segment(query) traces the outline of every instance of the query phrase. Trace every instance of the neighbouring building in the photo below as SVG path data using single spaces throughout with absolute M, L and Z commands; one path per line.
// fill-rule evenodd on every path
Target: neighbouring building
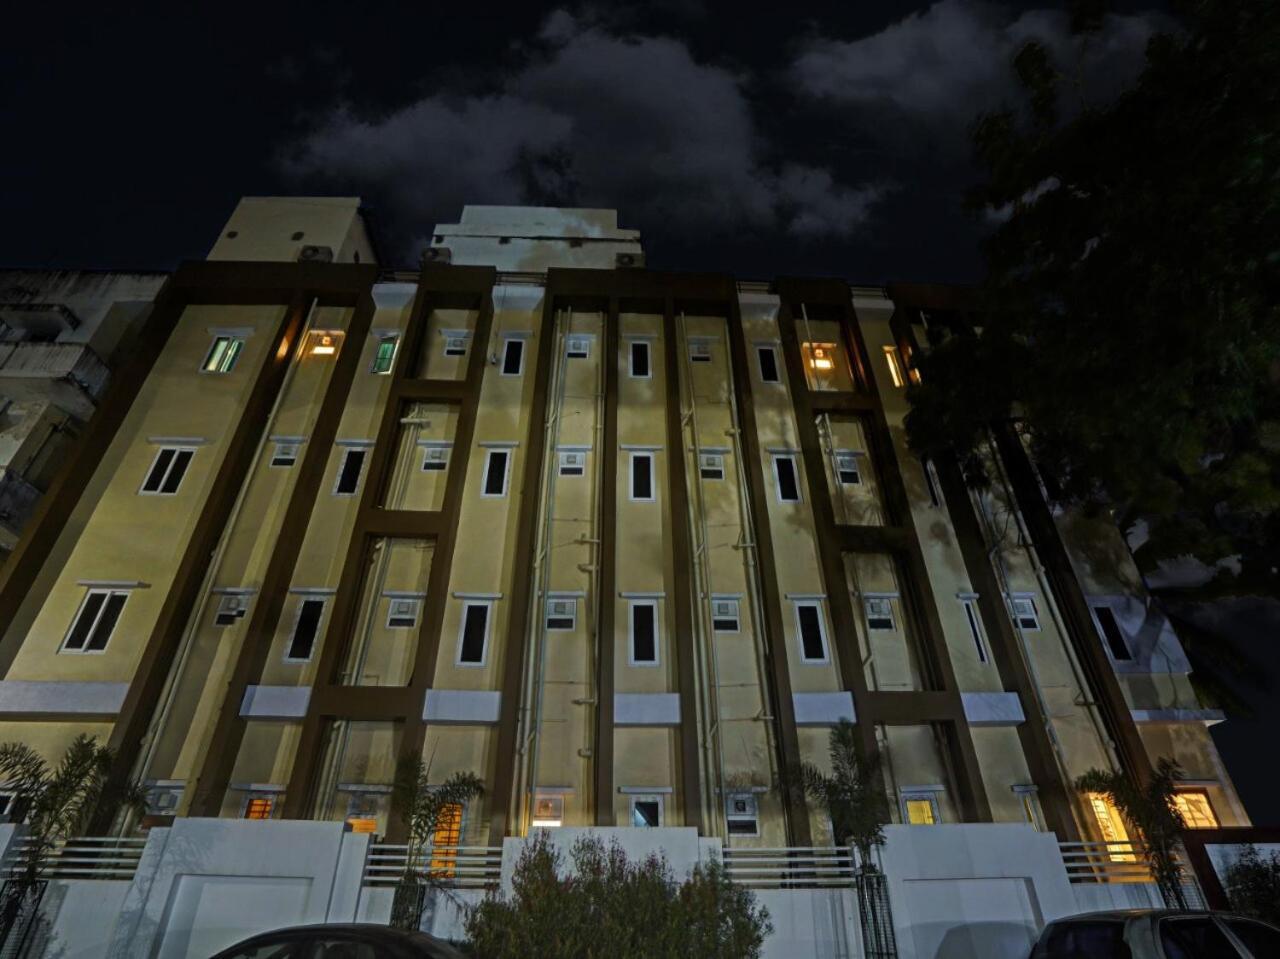
M 344 820 L 353 831 L 398 838 L 388 799 L 398 759 L 423 756 L 435 781 L 468 769 L 485 778 L 486 795 L 452 817 L 445 840 L 491 844 L 536 826 L 691 827 L 732 847 L 815 847 L 833 842 L 826 814 L 787 787 L 800 763 L 825 764 L 830 726 L 853 719 L 864 746 L 881 754 L 894 818 L 904 824 L 1025 823 L 1065 841 L 1124 841 L 1127 827 L 1111 806 L 1071 785 L 1089 767 L 1126 769 L 1140 778 L 1160 756 L 1178 759 L 1187 776 L 1178 802 L 1192 827 L 1248 823 L 1206 729 L 1222 715 L 1197 701 L 1180 641 L 1149 596 L 1116 528 L 1053 506 L 1015 431 L 992 434 L 985 491 L 967 489 L 955 461 L 920 462 L 907 449 L 903 427 L 913 354 L 973 321 L 962 290 L 785 277 L 766 282 L 644 270 L 639 236 L 607 211 L 467 206 L 459 224 L 435 226 L 420 272 L 381 272 L 356 199 L 244 199 L 203 262 L 184 263 L 169 279 L 103 275 L 97 333 L 75 298 L 87 275 L 0 276 L 0 285 L 41 291 L 0 306 L 4 327 L 40 333 L 0 347 L 0 394 L 9 397 L 9 357 L 75 343 L 34 402 L 48 427 L 25 431 L 37 446 L 64 421 L 93 422 L 68 454 L 27 476 L 49 497 L 0 575 L 0 741 L 25 740 L 53 759 L 80 732 L 112 744 L 123 767 L 152 786 L 154 816 Z M 104 357 L 140 318 L 131 364 L 103 395 Z M 44 463 L 41 452 L 11 454 L 8 427 L 0 435 L 2 462 Z

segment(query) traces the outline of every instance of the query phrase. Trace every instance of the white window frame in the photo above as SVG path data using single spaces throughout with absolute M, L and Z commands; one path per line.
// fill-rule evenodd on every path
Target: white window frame
M 302 664 L 310 662 L 314 657 L 316 647 L 322 636 L 328 604 L 328 595 L 318 595 L 310 593 L 298 594 L 297 608 L 293 617 L 293 622 L 284 646 L 283 662 L 290 664 Z M 290 654 L 298 633 L 305 607 L 308 602 L 317 602 L 321 604 L 320 613 L 317 619 L 315 633 L 311 641 L 311 646 L 306 657 L 295 657 Z
M 221 593 L 219 597 L 212 624 L 216 628 L 227 628 L 235 625 L 246 617 L 252 595 L 247 593 Z M 225 622 L 218 621 L 225 616 L 232 617 L 231 621 Z
M 591 342 L 594 337 L 590 334 L 570 333 L 565 336 L 565 359 L 589 359 L 591 352 Z
M 332 491 L 332 495 L 345 498 L 357 496 L 360 492 L 363 481 L 363 476 L 368 460 L 369 447 L 362 445 L 350 445 L 338 444 L 342 452 L 338 462 Z M 358 452 L 361 456 L 360 466 L 358 471 L 354 488 L 349 492 L 343 492 L 339 489 L 345 469 L 348 457 Z
M 898 598 L 896 594 L 864 593 L 862 597 L 864 613 L 864 620 L 868 631 L 883 632 L 897 631 L 897 618 L 894 613 L 893 604 L 894 599 Z M 888 619 L 889 626 L 872 626 L 872 619 Z M 872 605 L 876 605 L 876 612 L 872 610 Z
M 662 828 L 665 824 L 665 806 L 664 797 L 660 794 L 634 794 L 629 796 L 628 810 L 629 814 L 629 828 Z M 639 802 L 656 803 L 658 812 L 658 823 L 656 827 L 637 826 L 636 822 L 635 807 Z
M 547 631 L 564 632 L 571 632 L 576 629 L 577 621 L 578 597 L 569 595 L 551 593 L 547 596 L 544 608 L 544 623 Z M 554 619 L 569 619 L 571 623 L 567 626 L 552 626 L 550 621 Z M 568 612 L 553 612 L 553 604 L 569 604 Z
M 527 336 L 506 334 L 502 340 L 502 351 L 499 366 L 499 376 L 513 378 L 523 376 L 527 349 Z M 520 355 L 517 370 L 513 372 L 506 372 L 508 353 L 513 344 L 519 344 Z
M 909 819 L 908 808 L 907 804 L 909 800 L 914 801 L 926 800 L 931 804 L 933 815 L 933 825 L 938 825 L 944 822 L 941 813 L 941 805 L 939 801 L 940 791 L 934 788 L 904 787 L 900 790 L 900 812 L 903 825 L 926 825 L 924 824 L 912 824 Z
M 273 451 L 269 464 L 269 468 L 282 469 L 289 469 L 296 465 L 301 453 L 304 440 L 300 438 L 273 438 Z M 287 452 L 292 449 L 292 456 Z
M 961 604 L 980 663 L 986 664 L 990 663 L 990 653 L 977 602 L 978 598 L 977 594 L 962 594 L 957 597 Z
M 448 442 L 426 442 L 418 444 L 423 448 L 423 456 L 418 472 L 446 472 L 449 465 L 452 444 Z M 437 467 L 427 465 L 430 464 L 441 464 Z
M 386 629 L 414 629 L 419 625 L 422 603 L 422 599 L 418 597 L 390 594 L 386 596 L 388 600 L 388 610 L 386 620 Z M 409 604 L 409 612 L 397 612 L 397 604 Z M 403 619 L 411 618 L 412 622 L 408 624 L 394 624 L 392 619 Z
M 446 329 L 439 330 L 443 340 L 442 352 L 445 358 L 459 359 L 466 356 L 470 349 L 470 342 L 472 338 L 472 331 L 468 330 Z
M 726 798 L 725 805 L 726 831 L 728 836 L 745 838 L 758 837 L 760 833 L 759 799 L 756 793 L 748 791 L 729 792 Z M 751 832 L 729 830 L 727 825 L 732 822 L 751 822 L 753 827 Z M 750 812 L 738 812 L 732 811 L 732 804 L 737 801 L 746 801 L 749 805 Z
M 198 448 L 192 445 L 170 445 L 166 444 L 158 447 L 157 451 L 144 475 L 142 482 L 138 489 L 138 495 L 145 496 L 176 496 L 180 491 L 182 482 L 186 480 Z M 166 492 L 163 488 L 179 457 L 183 452 L 191 454 L 177 486 L 171 491 Z M 146 486 L 157 466 L 161 457 L 167 451 L 172 451 L 173 455 L 163 473 L 155 490 L 145 490 Z
M 819 599 L 793 600 L 793 613 L 795 621 L 800 663 L 807 665 L 825 665 L 831 662 L 830 647 L 823 602 Z M 811 607 L 816 609 L 819 632 L 823 653 L 821 658 L 808 658 L 805 653 L 804 631 L 800 613 L 801 607 Z
M 713 594 L 711 598 L 711 607 L 713 632 L 731 634 L 735 634 L 741 632 L 741 605 L 739 596 L 721 595 Z M 726 629 L 716 626 L 717 620 L 728 620 L 733 619 L 734 629 Z M 718 613 L 716 608 L 718 604 L 730 604 L 732 612 L 722 614 Z
M 725 453 L 718 451 L 699 451 L 698 456 L 698 464 L 699 478 L 703 480 L 722 481 L 725 477 Z M 720 474 L 709 476 L 705 474 L 709 470 Z
M 1006 597 L 1011 618 L 1018 629 L 1025 631 L 1040 631 L 1041 625 L 1038 608 L 1033 594 L 1015 594 Z M 1030 604 L 1030 618 L 1034 624 L 1029 626 L 1022 622 L 1023 615 L 1018 611 L 1018 603 Z
M 779 361 L 777 345 L 773 343 L 755 343 L 757 362 L 757 371 L 762 384 L 780 385 L 782 381 L 782 370 Z M 766 377 L 762 361 L 762 354 L 765 350 L 772 355 L 775 377 L 771 379 Z
M 87 589 L 65 633 L 58 652 L 79 655 L 100 655 L 105 653 L 115 632 L 118 627 L 129 598 L 130 590 L 110 587 L 95 587 Z M 70 648 L 66 645 L 79 622 L 90 598 L 95 595 L 101 595 L 105 597 L 96 614 L 85 636 L 84 645 L 78 648 Z M 119 613 L 111 630 L 106 636 L 101 648 L 97 649 L 88 648 L 100 625 L 103 616 L 112 597 L 117 594 L 126 597 Z
M 780 504 L 793 505 L 803 503 L 803 492 L 801 488 L 800 473 L 795 453 L 778 453 L 771 453 L 772 467 L 775 483 L 775 497 Z M 790 461 L 795 482 L 796 496 L 795 500 L 782 497 L 782 493 L 779 464 L 783 460 Z
M 461 668 L 486 668 L 492 632 L 494 600 L 484 599 L 467 599 L 462 602 L 462 610 L 459 622 L 455 666 Z M 463 661 L 462 657 L 468 614 L 468 610 L 474 607 L 480 607 L 485 609 L 485 627 L 482 639 L 481 657 L 479 661 Z
M 1043 811 L 1038 794 L 1038 787 L 1033 784 L 1014 784 L 1010 788 L 1017 797 L 1024 814 L 1030 813 L 1027 820 L 1037 831 L 1044 832 L 1048 831 L 1043 817 Z
M 570 477 L 585 476 L 587 451 L 579 449 L 561 449 L 557 451 L 558 456 L 557 475 Z M 580 458 L 580 462 L 575 462 L 575 458 Z
M 687 340 L 689 362 L 711 363 L 713 359 L 712 345 L 716 340 L 710 337 L 691 337 Z
M 657 501 L 657 493 L 655 459 L 654 450 L 634 450 L 630 452 L 628 463 L 628 492 L 630 501 L 651 503 Z M 637 497 L 635 490 L 635 466 L 637 458 L 642 458 L 648 462 L 648 466 L 650 493 L 649 497 Z
M 653 379 L 653 351 L 649 340 L 636 337 L 627 339 L 628 347 L 628 368 L 630 377 L 638 379 Z M 642 374 L 636 374 L 635 369 L 635 350 L 637 346 L 642 347 L 645 353 L 647 372 Z
M 862 454 L 858 451 L 844 449 L 834 451 L 834 456 L 838 485 L 863 485 L 862 473 L 859 459 Z M 847 481 L 842 474 L 852 472 L 853 478 Z
M 1136 659 L 1136 655 L 1129 637 L 1121 626 L 1119 618 L 1116 614 L 1114 607 L 1109 603 L 1090 599 L 1089 604 L 1091 618 L 1098 636 L 1109 659 L 1113 663 L 1133 663 Z M 1109 611 L 1118 631 L 1122 643 L 1129 655 L 1122 659 L 1115 656 L 1098 612 L 1101 607 Z
M 380 332 L 372 334 L 375 342 L 373 355 L 368 372 L 375 375 L 391 375 L 394 371 L 400 343 L 400 334 L 396 332 Z M 378 370 L 378 361 L 383 343 L 390 340 L 393 344 L 390 363 L 386 370 Z
M 531 818 L 531 828 L 557 828 L 562 825 L 564 817 L 564 808 L 565 796 L 560 793 L 551 793 L 537 792 L 534 798 L 534 810 L 536 810 L 538 802 L 545 801 L 557 804 L 559 812 L 557 818 L 543 817 Z
M 200 366 L 200 372 L 213 375 L 225 375 L 233 372 L 247 343 L 247 337 L 227 332 L 214 333 L 211 343 Z M 226 340 L 230 344 L 238 343 L 239 345 L 231 362 L 225 369 L 219 368 L 210 369 L 208 366 L 212 359 L 220 340 Z
M 490 499 L 505 499 L 508 494 L 512 455 L 512 447 L 491 447 L 486 449 L 486 454 L 481 478 L 480 489 L 481 498 Z M 502 455 L 505 459 L 501 492 L 493 493 L 487 491 L 488 480 L 492 458 L 496 455 Z
M 633 598 L 628 600 L 627 622 L 628 638 L 628 665 L 636 667 L 659 667 L 661 663 L 661 625 L 657 598 Z M 636 649 L 635 620 L 635 610 L 641 607 L 650 607 L 653 611 L 653 646 L 654 656 L 653 660 L 638 661 L 635 657 Z

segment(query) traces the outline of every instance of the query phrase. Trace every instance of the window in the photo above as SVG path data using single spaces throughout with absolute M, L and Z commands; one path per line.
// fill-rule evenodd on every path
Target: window
M 590 336 L 578 335 L 571 335 L 566 338 L 566 358 L 577 359 L 585 359 L 589 357 L 591 340 Z
M 460 628 L 457 664 L 467 666 L 481 666 L 485 664 L 490 606 L 488 602 L 467 602 L 464 607 L 462 620 Z
M 387 628 L 412 628 L 416 626 L 420 607 L 420 599 L 413 597 L 406 597 L 390 596 L 387 624 Z
M 712 603 L 713 631 L 735 633 L 740 630 L 739 599 L 731 597 L 713 597 Z
M 301 440 L 275 440 L 272 457 L 269 466 L 277 468 L 289 468 L 295 465 L 299 455 L 301 444 Z
M 902 795 L 902 806 L 904 823 L 912 825 L 927 825 L 936 824 L 941 821 L 936 793 L 929 791 L 904 791 Z
M 573 597 L 560 597 L 552 596 L 547 599 L 546 608 L 546 626 L 547 630 L 564 631 L 572 631 L 576 625 L 577 599 Z
M 771 345 L 758 345 L 756 348 L 761 380 L 765 383 L 779 383 L 780 381 L 775 347 Z
M 375 374 L 389 374 L 392 370 L 398 342 L 398 335 L 390 334 L 378 336 L 373 362 L 371 366 L 371 372 Z
M 1105 640 L 1111 656 L 1116 661 L 1131 661 L 1133 657 L 1124 636 L 1119 627 L 1113 611 L 1109 605 L 1095 605 L 1092 610 Z
M 650 345 L 646 340 L 631 340 L 630 345 L 630 376 L 634 378 L 651 378 Z
M 1259 922 L 1244 919 L 1226 918 L 1222 920 L 1236 937 L 1241 940 L 1255 957 L 1280 956 L 1280 931 Z
M 148 472 L 140 491 L 142 494 L 159 495 L 172 495 L 176 493 L 187 470 L 195 451 L 191 448 L 181 447 L 163 447 L 159 451 Z
M 1109 859 L 1114 862 L 1136 862 L 1136 856 L 1133 852 L 1127 828 L 1114 803 L 1105 795 L 1098 793 L 1086 793 L 1085 797 L 1090 809 L 1093 813 L 1099 834 L 1104 842 L 1108 843 Z
M 363 448 L 345 448 L 339 463 L 339 467 L 333 495 L 344 496 L 353 496 L 357 491 L 367 451 Z
M 482 497 L 489 498 L 501 498 L 506 496 L 510 455 L 509 450 L 503 449 L 488 449 L 486 457 Z
M 246 799 L 242 818 L 254 820 L 267 820 L 272 819 L 275 801 L 273 796 L 261 795 L 250 795 Z
M 724 455 L 719 453 L 700 453 L 699 458 L 699 469 L 701 478 L 707 480 L 724 480 Z
M 454 876 L 456 872 L 458 847 L 461 843 L 464 812 L 464 806 L 460 803 L 449 803 L 442 806 L 436 821 L 436 826 L 431 839 L 432 852 L 431 871 L 432 875 L 438 878 Z
M 891 631 L 895 629 L 895 625 L 892 604 L 892 597 L 884 596 L 865 596 L 864 601 L 864 610 L 869 630 L 886 631 Z
M 931 506 L 935 508 L 941 506 L 941 499 L 940 486 L 933 461 L 929 459 L 922 459 L 920 461 Z
M 758 836 L 758 805 L 756 796 L 752 793 L 735 793 L 729 795 L 726 804 L 726 813 L 727 833 L 732 836 Z
M 1023 785 L 1015 785 L 1011 788 L 1019 802 L 1026 821 L 1039 831 L 1046 831 L 1038 798 L 1038 789 L 1035 785 L 1025 784 Z
M 892 346 L 887 345 L 882 348 L 892 384 L 896 388 L 902 388 L 904 384 L 904 380 L 902 372 L 901 365 L 896 348 Z
M 218 335 L 214 340 L 202 366 L 202 371 L 214 373 L 229 373 L 235 365 L 244 345 L 244 339 L 227 335 Z
M 661 796 L 632 796 L 630 801 L 631 811 L 631 826 L 638 828 L 657 828 L 663 825 L 663 801 Z
M 1179 790 L 1174 795 L 1174 803 L 1188 828 L 1201 829 L 1217 829 L 1220 824 L 1209 800 L 1207 793 L 1203 791 Z
M 218 627 L 225 627 L 233 625 L 245 617 L 249 603 L 250 596 L 244 594 L 225 594 L 220 597 L 214 619 L 214 625 Z
M 961 602 L 975 647 L 979 661 L 983 663 L 987 663 L 987 655 L 976 604 L 976 597 L 962 597 Z
M 0 792 L 0 822 L 9 822 L 11 815 L 14 811 L 13 804 L 16 797 L 16 793 L 4 792 Z
M 819 602 L 804 602 L 795 604 L 801 645 L 801 661 L 815 663 L 826 662 L 828 658 L 824 623 Z
M 306 598 L 300 604 L 298 614 L 285 656 L 285 661 L 298 662 L 308 662 L 312 655 L 326 601 L 318 598 Z
M 705 339 L 690 339 L 688 344 L 689 348 L 689 357 L 692 362 L 710 362 L 712 357 L 711 350 L 712 341 Z
M 585 471 L 585 451 L 559 451 L 559 476 L 583 476 Z
M 444 357 L 461 357 L 466 355 L 471 332 L 465 331 L 442 331 L 444 338 Z
M 1210 916 L 1166 919 L 1159 923 L 1160 941 L 1166 959 L 1240 959 L 1240 954 Z
M 856 453 L 851 451 L 837 451 L 835 455 L 836 466 L 839 482 L 843 485 L 860 485 L 862 481 L 858 464 L 858 457 Z
M 796 503 L 800 501 L 800 496 L 794 454 L 774 454 L 772 458 L 778 499 L 782 502 Z
M 634 501 L 651 502 L 655 501 L 653 482 L 653 454 L 649 452 L 632 452 L 630 458 L 630 499 Z
M 1011 601 L 1011 606 L 1013 618 L 1020 629 L 1036 631 L 1040 629 L 1037 611 L 1033 597 L 1014 597 Z
M 62 646 L 62 652 L 100 652 L 105 649 L 128 597 L 128 591 L 104 589 L 90 589 L 80 607 Z
M 553 828 L 561 826 L 563 820 L 564 800 L 562 795 L 539 795 L 535 797 L 531 826 Z
M 631 665 L 658 665 L 658 629 L 656 617 L 657 604 L 656 600 L 631 600 L 630 605 L 630 656 L 629 661 Z
M 509 337 L 504 340 L 501 375 L 509 377 L 521 376 L 523 370 L 524 348 L 525 344 L 523 338 Z
M 424 446 L 422 463 L 421 467 L 422 471 L 446 471 L 448 464 L 450 445 L 443 443 L 432 443 Z

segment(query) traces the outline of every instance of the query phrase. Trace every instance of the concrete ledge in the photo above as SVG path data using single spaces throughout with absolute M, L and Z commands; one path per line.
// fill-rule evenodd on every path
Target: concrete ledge
M 1207 725 L 1217 724 L 1225 719 L 1225 714 L 1222 710 L 1212 709 L 1195 709 L 1174 708 L 1170 709 L 1130 709 L 1134 723 L 1203 723 Z
M 251 685 L 246 688 L 241 704 L 240 717 L 248 719 L 299 719 L 305 717 L 311 693 L 311 686 L 283 686 Z
M 851 691 L 818 693 L 792 693 L 796 724 L 800 726 L 809 725 L 836 725 L 842 720 L 856 722 L 856 714 Z
M 72 682 L 5 680 L 0 682 L 0 715 L 99 715 L 114 716 L 119 713 L 129 688 L 129 683 L 101 682 Z
M 961 696 L 966 719 L 971 726 L 1015 726 L 1025 722 L 1025 716 L 1017 692 L 962 692 Z
M 454 690 L 433 689 L 427 691 L 424 701 L 423 720 L 428 723 L 470 725 L 484 725 L 498 723 L 501 704 L 501 691 Z
M 614 699 L 614 723 L 618 726 L 667 726 L 680 725 L 681 719 L 679 693 L 638 694 L 616 693 Z

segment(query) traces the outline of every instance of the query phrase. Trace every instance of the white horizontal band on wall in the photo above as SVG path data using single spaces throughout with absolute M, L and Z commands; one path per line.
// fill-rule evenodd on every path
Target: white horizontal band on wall
M 673 787 L 669 786 L 618 786 L 618 793 L 625 795 L 673 794 Z
M 211 594 L 222 595 L 242 595 L 247 596 L 256 594 L 257 589 L 252 587 L 213 587 L 210 591 Z
M 852 693 L 847 691 L 806 693 L 792 693 L 795 722 L 797 726 L 836 725 L 842 720 L 856 722 L 856 715 Z
M 452 592 L 453 598 L 461 600 L 501 600 L 504 594 L 500 593 L 462 592 Z
M 428 593 L 421 591 L 384 590 L 382 596 L 395 599 L 425 599 Z
M 783 595 L 789 601 L 823 601 L 827 598 L 825 593 L 814 593 L 810 594 L 802 593 L 787 593 Z
M 625 599 L 661 599 L 665 598 L 665 592 L 644 592 L 627 591 L 623 592 L 619 592 L 619 597 Z
M 593 447 L 589 444 L 560 444 L 555 447 L 558 452 L 590 452 Z
M 324 596 L 336 594 L 336 588 L 322 587 L 290 587 L 288 592 L 292 594 Z
M 450 448 L 454 445 L 452 440 L 426 439 L 418 439 L 415 444 L 421 447 L 436 448 Z
M 545 595 L 549 598 L 585 598 L 588 593 L 584 590 L 548 590 Z
M 284 793 L 287 787 L 283 784 L 265 783 L 240 782 L 229 784 L 229 789 L 242 792 L 261 793 Z
M 269 437 L 269 441 L 276 443 L 283 443 L 298 444 L 305 443 L 307 438 L 304 436 L 295 436 L 273 435 Z
M 125 590 L 150 588 L 151 584 L 140 580 L 100 580 L 84 579 L 77 581 L 77 585 L 88 588 L 110 589 Z
M 970 726 L 1015 726 L 1025 722 L 1025 715 L 1018 694 L 1014 692 L 961 692 L 961 698 L 966 719 Z
M 483 725 L 496 724 L 500 719 L 501 691 L 430 689 L 425 694 L 422 718 L 427 723 L 458 725 Z
M 343 438 L 335 440 L 335 445 L 342 447 L 357 448 L 371 448 L 375 446 L 376 440 L 355 438 Z
M 678 726 L 681 721 L 680 696 L 676 693 L 616 693 L 614 697 L 614 722 L 616 726 Z
M 663 449 L 662 445 L 640 444 L 620 444 L 619 448 L 623 451 L 646 452 L 657 452 Z
M 519 445 L 518 441 L 478 441 L 476 445 L 481 448 L 487 448 L 506 449 L 515 448 Z
M 14 716 L 18 715 L 115 716 L 120 712 L 130 684 L 122 682 L 26 681 L 20 680 L 0 680 L 0 715 Z
M 766 447 L 766 452 L 772 455 L 799 455 L 801 451 L 799 448 L 778 446 L 780 447 Z
M 151 436 L 147 438 L 147 442 L 154 445 L 171 446 L 187 446 L 196 447 L 207 445 L 211 442 L 207 437 L 179 436 Z
M 1130 709 L 1134 723 L 1202 723 L 1206 725 L 1213 725 L 1226 719 L 1223 710 L 1208 709 L 1171 708 L 1172 709 Z
M 305 718 L 311 693 L 311 686 L 248 685 L 245 690 L 240 708 L 240 717 L 248 719 L 300 719 Z

